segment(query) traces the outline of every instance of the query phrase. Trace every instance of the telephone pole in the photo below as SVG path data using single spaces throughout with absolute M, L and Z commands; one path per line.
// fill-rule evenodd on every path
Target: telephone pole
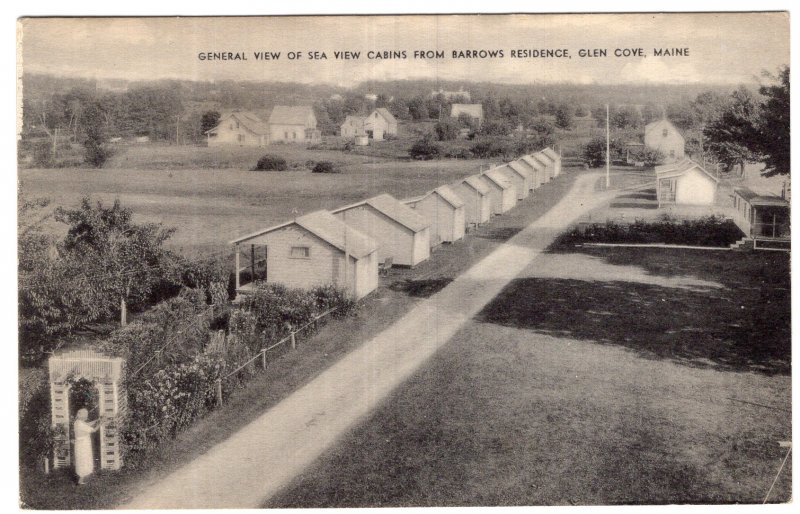
M 609 117 L 609 106 L 610 105 L 606 104 L 606 161 L 606 189 L 610 189 L 610 140 Z

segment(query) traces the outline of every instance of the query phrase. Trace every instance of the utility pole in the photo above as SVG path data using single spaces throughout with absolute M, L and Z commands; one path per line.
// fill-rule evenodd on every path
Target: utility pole
M 610 189 L 610 139 L 609 116 L 609 106 L 610 105 L 606 104 L 606 115 L 607 113 L 606 122 L 606 189 Z
M 179 128 L 180 116 L 178 115 L 176 115 L 176 146 L 179 145 Z

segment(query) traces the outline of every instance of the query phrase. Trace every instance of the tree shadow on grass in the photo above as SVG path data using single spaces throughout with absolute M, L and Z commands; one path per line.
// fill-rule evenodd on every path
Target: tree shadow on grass
M 724 370 L 757 372 L 769 375 L 790 374 L 791 348 L 789 298 L 756 291 L 723 291 L 701 292 L 655 285 L 620 281 L 598 282 L 569 279 L 521 278 L 512 282 L 476 316 L 478 321 L 531 330 L 550 335 L 622 346 L 646 358 L 667 359 L 686 365 Z
M 523 227 L 498 227 L 494 228 L 490 228 L 484 232 L 477 232 L 475 236 L 480 238 L 502 242 L 507 241 L 521 231 Z
M 448 285 L 454 279 L 450 277 L 443 277 L 439 278 L 415 280 L 406 279 L 401 281 L 397 281 L 388 286 L 391 290 L 405 293 L 412 297 L 427 298 L 438 292 Z

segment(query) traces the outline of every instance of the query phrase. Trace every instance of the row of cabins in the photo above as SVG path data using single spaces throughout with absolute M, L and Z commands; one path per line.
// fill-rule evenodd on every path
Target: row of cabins
M 428 259 L 432 249 L 443 243 L 452 243 L 463 238 L 467 227 L 481 225 L 489 221 L 492 215 L 501 215 L 529 196 L 530 192 L 561 173 L 561 158 L 556 152 L 549 148 L 542 151 L 436 188 L 420 196 L 402 200 L 383 194 L 329 211 L 317 211 L 299 217 L 294 220 L 241 237 L 231 242 L 235 249 L 236 291 L 245 295 L 257 281 L 281 283 L 289 287 L 306 288 L 331 284 L 345 289 L 356 299 L 364 297 L 378 287 L 379 267 L 390 265 L 413 267 Z

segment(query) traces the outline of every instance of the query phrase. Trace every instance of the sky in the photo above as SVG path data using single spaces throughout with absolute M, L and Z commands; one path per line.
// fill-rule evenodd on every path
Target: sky
M 221 80 L 225 79 L 319 83 L 348 86 L 367 80 L 424 79 L 455 81 L 483 81 L 518 84 L 560 82 L 612 84 L 647 83 L 749 83 L 757 81 L 763 70 L 772 72 L 789 63 L 789 15 L 785 13 L 715 13 L 668 14 L 648 13 L 644 14 L 526 15 L 480 15 L 229 18 L 29 18 L 19 21 L 18 32 L 22 44 L 18 57 L 25 73 L 42 73 L 89 78 Z M 510 51 L 514 50 L 567 49 L 572 58 L 511 58 Z M 503 58 L 452 59 L 452 50 L 503 50 Z M 198 54 L 206 52 L 242 52 L 248 61 L 199 60 Z M 406 50 L 407 59 L 367 60 L 366 51 Z M 689 57 L 656 57 L 654 48 L 689 48 Z M 445 59 L 413 59 L 413 50 L 445 50 Z M 333 58 L 336 50 L 361 51 L 361 59 L 345 61 Z M 282 52 L 279 60 L 255 60 L 253 53 L 263 51 Z M 615 49 L 643 49 L 644 56 L 614 57 Z M 579 50 L 606 49 L 607 57 L 579 57 Z M 327 60 L 309 60 L 308 51 L 326 52 Z M 303 58 L 289 61 L 287 52 L 299 51 Z

